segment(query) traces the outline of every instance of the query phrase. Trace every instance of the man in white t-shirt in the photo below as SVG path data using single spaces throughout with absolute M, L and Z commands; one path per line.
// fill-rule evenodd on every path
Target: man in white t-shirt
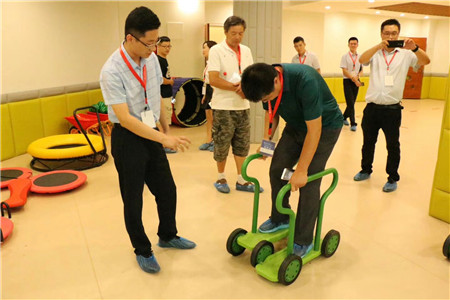
M 223 42 L 218 44 L 210 49 L 208 65 L 208 70 L 210 85 L 214 87 L 214 91 L 211 102 L 211 107 L 213 111 L 213 125 L 212 132 L 214 143 L 214 158 L 217 164 L 218 174 L 218 178 L 214 185 L 219 192 L 225 193 L 229 193 L 230 189 L 226 180 L 225 171 L 226 162 L 230 146 L 231 144 L 236 164 L 238 178 L 236 184 L 236 189 L 242 191 L 254 192 L 254 185 L 244 180 L 241 175 L 241 169 L 244 161 L 249 152 L 250 142 L 250 106 L 243 93 L 240 86 L 241 74 L 245 68 L 254 63 L 250 49 L 246 46 L 240 44 L 246 28 L 246 23 L 242 18 L 235 16 L 230 16 L 224 23 L 224 31 L 226 38 Z
M 293 41 L 295 50 L 299 53 L 293 57 L 291 63 L 296 63 L 308 65 L 312 67 L 317 70 L 320 75 L 320 65 L 317 56 L 313 53 L 306 50 L 306 44 L 302 36 L 296 36 Z
M 430 60 L 426 53 L 411 39 L 405 38 L 403 47 L 390 46 L 389 42 L 398 40 L 400 32 L 400 23 L 395 19 L 390 19 L 383 22 L 381 26 L 381 35 L 382 41 L 362 54 L 359 59 L 360 63 L 371 66 L 369 86 L 366 95 L 367 106 L 364 110 L 362 122 L 362 127 L 364 139 L 362 151 L 361 171 L 354 176 L 355 182 L 369 179 L 372 172 L 372 166 L 379 129 L 382 129 L 385 135 L 388 154 L 386 168 L 388 175 L 388 180 L 383 187 L 383 192 L 394 192 L 397 188 L 397 182 L 400 178 L 398 171 L 400 159 L 400 144 L 399 140 L 401 120 L 401 106 L 400 102 L 402 98 L 407 74 L 410 67 L 418 68 L 422 65 L 430 64 Z

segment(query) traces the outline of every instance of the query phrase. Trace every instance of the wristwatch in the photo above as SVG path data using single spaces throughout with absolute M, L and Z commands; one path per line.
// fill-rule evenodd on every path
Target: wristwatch
M 417 52 L 419 49 L 419 45 L 416 45 L 416 48 L 411 51 L 413 52 Z

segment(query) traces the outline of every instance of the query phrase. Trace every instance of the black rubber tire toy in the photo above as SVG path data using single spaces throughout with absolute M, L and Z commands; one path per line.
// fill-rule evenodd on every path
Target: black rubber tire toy
M 443 245 L 443 253 L 445 257 L 446 255 L 447 259 L 450 259 L 450 234 L 446 239 Z
M 290 254 L 290 255 L 286 257 L 282 263 L 278 272 L 278 280 L 281 284 L 288 285 L 292 284 L 297 278 L 299 275 L 301 271 L 302 267 L 302 258 L 294 254 Z
M 250 259 L 251 264 L 254 268 L 257 264 L 264 262 L 266 258 L 274 253 L 274 247 L 272 243 L 268 241 L 263 240 L 258 243 L 252 251 Z
M 246 234 L 248 232 L 242 228 L 238 228 L 233 231 L 230 235 L 227 240 L 226 246 L 227 250 L 231 255 L 236 256 L 240 255 L 241 254 L 245 251 L 245 248 L 239 245 L 237 242 L 238 237 Z
M 323 240 L 321 249 L 321 253 L 323 256 L 327 258 L 332 256 L 336 251 L 339 245 L 340 241 L 340 234 L 338 231 L 334 230 L 330 230 L 326 235 Z

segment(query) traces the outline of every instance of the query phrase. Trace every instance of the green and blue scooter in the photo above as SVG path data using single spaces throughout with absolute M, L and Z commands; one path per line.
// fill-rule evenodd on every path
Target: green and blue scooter
M 251 261 L 258 274 L 272 282 L 279 282 L 285 285 L 290 285 L 296 280 L 300 273 L 303 265 L 322 255 L 325 257 L 331 257 L 337 249 L 340 241 L 340 235 L 338 231 L 334 230 L 330 230 L 325 236 L 323 240 L 320 239 L 324 207 L 326 200 L 336 187 L 338 180 L 338 174 L 336 169 L 331 168 L 308 177 L 308 183 L 330 174 L 334 175 L 331 185 L 322 195 L 317 221 L 313 249 L 306 255 L 302 258 L 294 254 L 293 247 L 294 243 L 295 221 L 296 216 L 292 209 L 281 206 L 286 193 L 291 190 L 291 184 L 287 184 L 279 191 L 276 201 L 276 205 L 278 212 L 289 215 L 289 228 L 273 233 L 264 234 L 256 232 L 256 227 L 259 197 L 259 182 L 257 187 L 254 177 L 251 182 L 255 183 L 255 201 L 254 205 L 252 233 L 248 233 L 243 229 L 236 229 L 229 237 L 227 243 L 227 251 L 234 255 L 239 255 L 246 249 L 253 249 Z M 287 247 L 274 254 L 272 242 L 288 236 Z M 255 154 L 248 157 L 244 163 L 245 169 L 250 161 L 261 156 L 260 154 Z M 278 239 L 274 239 L 273 235 L 278 233 L 284 237 L 277 236 Z M 254 242 L 249 246 L 248 240 L 252 240 Z M 229 250 L 234 248 L 235 252 Z M 255 244 L 253 248 L 249 247 Z M 259 248 L 255 247 L 259 244 Z
M 242 177 L 246 180 L 253 183 L 255 187 L 253 207 L 253 215 L 251 232 L 247 232 L 247 230 L 240 228 L 235 229 L 228 238 L 226 247 L 228 252 L 234 256 L 237 256 L 241 254 L 247 249 L 252 251 L 250 259 L 251 265 L 255 266 L 261 263 L 270 255 L 274 253 L 274 248 L 273 243 L 288 237 L 288 229 L 284 229 L 273 233 L 262 233 L 258 232 L 258 217 L 259 205 L 260 183 L 256 178 L 247 176 L 247 169 L 250 162 L 255 159 L 261 158 L 262 154 L 253 154 L 245 159 L 242 168 Z

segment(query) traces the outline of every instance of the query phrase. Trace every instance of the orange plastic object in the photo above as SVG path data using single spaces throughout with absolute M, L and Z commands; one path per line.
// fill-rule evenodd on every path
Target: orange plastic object
M 14 226 L 13 222 L 9 219 L 4 217 L 1 217 L 1 221 L 0 226 L 2 237 L 2 242 L 12 233 Z
M 30 179 L 22 178 L 12 180 L 8 186 L 8 187 L 10 191 L 10 198 L 4 201 L 5 202 L 12 208 L 15 207 L 20 207 L 25 205 L 27 201 L 27 196 L 30 189 L 32 183 Z
M 1 179 L 0 186 L 2 189 L 8 187 L 9 183 L 13 180 L 20 178 L 30 178 L 32 175 L 32 170 L 31 170 L 27 168 L 15 167 L 11 167 L 13 168 L 2 168 L 0 169 L 1 175 Z

